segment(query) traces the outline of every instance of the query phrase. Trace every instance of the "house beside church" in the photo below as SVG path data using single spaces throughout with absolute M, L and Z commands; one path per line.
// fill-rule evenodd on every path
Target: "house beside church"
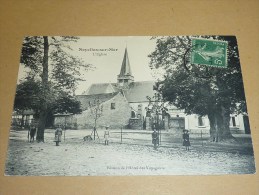
M 94 83 L 81 95 L 77 95 L 76 97 L 81 103 L 83 112 L 80 114 L 72 115 L 66 118 L 66 123 L 72 128 L 81 129 L 94 127 L 93 107 L 91 105 L 98 101 L 101 109 L 101 114 L 97 121 L 97 127 L 103 127 L 108 126 L 111 128 L 115 128 L 144 129 L 151 129 L 155 124 L 159 124 L 159 127 L 166 130 L 175 129 L 181 130 L 185 128 L 191 131 L 209 131 L 209 121 L 207 117 L 201 117 L 197 115 L 187 115 L 181 110 L 170 106 L 167 111 L 162 113 L 159 115 L 155 115 L 147 108 L 150 106 L 150 102 L 147 97 L 151 98 L 151 102 L 156 103 L 154 98 L 156 93 L 153 88 L 155 81 L 134 81 L 134 77 L 131 70 L 127 49 L 125 51 L 119 75 L 117 75 L 117 83 Z M 238 132 L 243 132 L 250 133 L 248 118 L 242 115 L 231 115 L 230 128 Z M 55 120 L 55 125 L 63 123 L 64 125 L 64 117 L 56 115 Z

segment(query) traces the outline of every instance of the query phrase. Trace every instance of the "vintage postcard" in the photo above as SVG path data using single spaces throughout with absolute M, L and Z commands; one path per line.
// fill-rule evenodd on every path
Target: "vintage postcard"
M 116 36 L 107 37 L 91 36 L 82 37 L 66 36 L 29 36 L 24 38 L 21 48 L 20 65 L 11 124 L 5 172 L 9 176 L 96 176 L 143 175 L 211 175 L 234 174 L 255 174 L 255 166 L 250 127 L 236 37 L 232 36 Z

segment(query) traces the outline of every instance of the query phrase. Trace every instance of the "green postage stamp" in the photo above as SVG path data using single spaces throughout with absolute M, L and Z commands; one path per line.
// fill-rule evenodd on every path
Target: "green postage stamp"
M 213 40 L 205 39 L 193 38 L 192 40 L 191 59 L 191 63 L 193 64 L 206 65 L 210 66 L 226 68 L 227 66 L 227 49 L 228 45 L 226 41 Z

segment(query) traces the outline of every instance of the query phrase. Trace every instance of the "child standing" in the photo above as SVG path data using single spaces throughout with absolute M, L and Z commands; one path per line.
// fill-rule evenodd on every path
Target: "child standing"
M 154 145 L 154 149 L 157 150 L 157 146 L 159 141 L 158 134 L 155 128 L 154 131 L 152 134 L 152 142 Z
M 108 145 L 109 139 L 109 133 L 108 128 L 106 125 L 106 129 L 104 133 L 105 145 Z
M 183 146 L 184 146 L 187 148 L 185 149 L 189 151 L 190 143 L 189 139 L 189 135 L 188 130 L 183 130 Z
M 55 141 L 61 142 L 62 130 L 60 126 L 61 125 L 59 125 L 55 132 Z

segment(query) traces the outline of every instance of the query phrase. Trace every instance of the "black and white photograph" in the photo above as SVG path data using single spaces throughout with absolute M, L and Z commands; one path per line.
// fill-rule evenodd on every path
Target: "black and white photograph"
M 252 174 L 256 172 L 250 126 L 249 121 L 249 112 L 247 108 L 238 48 L 238 39 L 234 36 L 196 36 L 26 36 L 22 42 L 19 69 L 11 122 L 5 172 L 5 176 L 126 176 L 149 175 L 215 175 Z

